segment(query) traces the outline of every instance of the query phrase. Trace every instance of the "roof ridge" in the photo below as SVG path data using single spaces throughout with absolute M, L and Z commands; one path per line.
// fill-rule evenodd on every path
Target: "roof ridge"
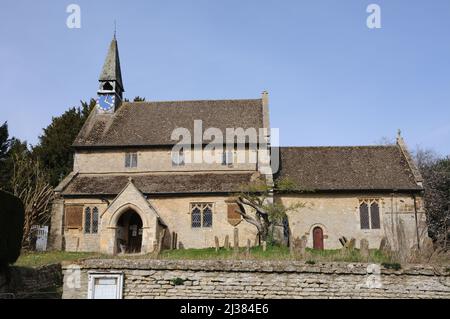
M 279 146 L 279 148 L 289 149 L 287 148 L 296 149 L 304 149 L 309 148 L 318 149 L 323 148 L 321 149 L 328 148 L 395 148 L 398 146 L 394 145 L 341 145 L 335 146 L 329 145 L 331 146 Z
M 162 103 L 170 103 L 191 102 L 214 102 L 235 101 L 262 101 L 262 99 L 260 98 L 249 99 L 251 98 L 243 99 L 245 98 L 241 99 L 203 99 L 183 100 L 166 100 L 146 101 L 133 101 L 123 102 L 123 105 L 128 104 L 143 104 Z

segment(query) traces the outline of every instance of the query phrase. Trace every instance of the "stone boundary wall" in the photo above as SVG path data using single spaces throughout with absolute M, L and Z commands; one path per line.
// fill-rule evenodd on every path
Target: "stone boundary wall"
M 5 270 L 0 273 L 0 297 L 8 297 L 7 294 L 22 295 L 26 297 L 25 295 L 36 293 L 45 290 L 55 289 L 62 286 L 63 278 L 62 269 L 60 264 L 52 264 L 34 268 L 12 266 L 9 269 L 9 283 L 7 279 L 8 276 Z
M 64 281 L 63 298 L 86 298 L 88 287 L 88 272 L 120 272 L 124 273 L 123 298 L 285 298 L 450 298 L 450 270 L 446 267 L 439 267 L 416 265 L 397 270 L 385 269 L 379 265 L 355 263 L 319 263 L 312 265 L 299 261 L 190 261 L 102 259 L 104 260 L 85 260 L 74 267 L 68 264 L 63 265 Z M 78 287 L 73 288 L 74 268 L 79 270 Z M 72 284 L 68 287 L 66 279 L 70 277 Z

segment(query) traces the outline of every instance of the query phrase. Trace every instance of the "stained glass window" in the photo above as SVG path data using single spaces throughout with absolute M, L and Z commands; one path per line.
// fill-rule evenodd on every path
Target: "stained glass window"
M 212 227 L 213 217 L 213 210 L 212 212 L 213 204 L 211 203 L 192 203 L 191 206 L 191 219 L 192 223 L 191 224 L 193 228 L 208 227 Z
M 97 233 L 98 231 L 98 208 L 96 207 L 94 207 L 92 211 L 92 233 Z
M 203 211 L 203 217 L 202 221 L 203 227 L 211 227 L 212 225 L 212 211 L 210 207 L 206 207 Z
M 374 229 L 380 229 L 380 221 L 379 206 L 377 202 L 373 202 L 370 207 L 371 223 L 371 228 Z
M 369 212 L 367 203 L 364 202 L 360 204 L 360 219 L 361 229 L 370 229 L 369 222 Z
M 191 215 L 192 221 L 192 227 L 195 228 L 201 227 L 201 212 L 199 208 L 197 207 L 195 207 L 192 211 Z
M 85 218 L 84 229 L 85 233 L 90 233 L 91 231 L 91 210 L 88 206 L 85 210 Z
M 381 220 L 380 216 L 379 199 L 365 199 L 360 201 L 360 217 L 361 229 L 380 229 Z

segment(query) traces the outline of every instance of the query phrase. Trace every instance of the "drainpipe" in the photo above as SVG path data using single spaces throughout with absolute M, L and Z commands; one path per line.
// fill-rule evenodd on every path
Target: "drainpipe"
M 420 242 L 419 235 L 418 224 L 417 207 L 416 195 L 413 195 L 414 205 L 415 222 L 416 226 L 417 245 L 417 247 L 420 251 Z

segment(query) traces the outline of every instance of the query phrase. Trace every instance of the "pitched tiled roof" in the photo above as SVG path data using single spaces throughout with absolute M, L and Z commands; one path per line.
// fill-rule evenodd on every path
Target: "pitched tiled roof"
M 158 174 L 154 173 L 146 174 L 121 175 L 77 174 L 64 188 L 61 195 L 117 195 L 127 184 L 130 176 L 132 177 L 134 185 L 144 194 L 178 194 L 213 193 L 223 193 L 236 192 L 240 190 L 242 185 L 249 183 L 254 173 L 246 172 L 248 173 L 194 173 Z
M 93 110 L 72 146 L 77 147 L 132 146 L 149 146 L 174 145 L 177 141 L 171 140 L 172 131 L 177 127 L 187 128 L 193 137 L 194 120 L 203 120 L 203 131 L 210 127 L 219 128 L 225 133 L 225 128 L 263 128 L 263 108 L 261 99 L 250 99 L 248 100 L 213 100 L 158 102 L 124 102 L 120 108 L 113 114 L 100 114 Z
M 280 169 L 275 178 L 287 178 L 295 182 L 299 190 L 324 191 L 376 190 L 418 190 L 422 188 L 414 181 L 414 176 L 403 154 L 398 146 L 391 146 L 332 147 L 280 147 Z

